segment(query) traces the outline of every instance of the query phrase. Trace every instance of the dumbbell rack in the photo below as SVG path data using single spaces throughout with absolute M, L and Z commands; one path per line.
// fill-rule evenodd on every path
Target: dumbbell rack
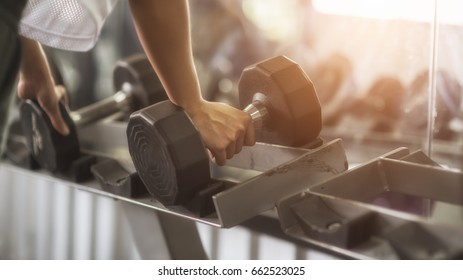
M 463 218 L 463 173 L 443 168 L 419 151 L 411 153 L 405 148 L 399 148 L 327 180 L 310 186 L 309 190 L 280 201 L 277 206 L 281 225 L 287 235 L 316 244 L 331 244 L 333 250 L 347 254 L 355 258 L 408 259 L 463 259 Z M 452 214 L 459 213 L 460 217 L 456 216 L 452 218 Z
M 172 206 L 166 207 L 151 197 L 134 198 L 118 197 L 117 198 L 152 208 L 188 219 L 218 227 L 229 228 L 245 221 L 274 207 L 278 199 L 303 190 L 309 185 L 328 178 L 342 172 L 347 169 L 347 161 L 341 140 L 335 140 L 316 149 L 311 150 L 258 143 L 252 148 L 244 148 L 242 152 L 227 162 L 227 166 L 221 167 L 214 165 L 210 166 L 213 179 L 233 182 L 234 186 L 213 196 L 216 214 L 204 217 L 200 217 L 192 213 L 182 206 Z M 115 158 L 128 170 L 135 171 L 128 152 L 125 138 L 115 137 L 115 135 L 124 135 L 126 127 L 124 123 L 111 122 L 87 127 L 80 136 L 81 145 L 83 150 L 98 156 L 105 156 Z M 89 186 L 89 191 L 101 193 L 101 186 Z M 106 194 L 111 196 L 115 194 Z
M 285 147 L 259 143 L 251 148 L 246 148 L 223 167 L 212 166 L 212 174 L 214 178 L 237 182 L 234 187 L 214 196 L 216 216 L 200 218 L 192 215 L 180 207 L 167 208 L 158 205 L 156 209 L 214 226 L 228 228 L 242 223 L 273 208 L 278 203 L 278 215 L 273 216 L 279 219 L 282 228 L 287 235 L 327 251 L 351 258 L 445 258 L 462 257 L 463 243 L 459 241 L 463 236 L 463 221 L 444 221 L 432 215 L 430 207 L 447 208 L 463 212 L 463 173 L 444 169 L 420 152 L 410 153 L 408 149 L 402 148 L 390 152 L 354 169 L 348 170 L 346 155 L 341 140 L 337 139 L 312 150 Z M 308 212 L 302 212 L 309 217 L 331 217 L 333 209 L 339 210 L 343 217 L 330 233 L 310 235 L 311 231 L 320 231 L 320 228 L 309 228 L 300 220 L 295 222 L 294 202 L 310 196 L 314 197 L 319 204 L 333 206 L 328 208 L 318 207 Z M 420 213 L 410 213 L 403 209 L 393 210 L 378 206 L 368 198 L 382 195 L 389 188 L 394 188 L 394 182 L 398 192 L 412 195 L 411 202 L 419 200 Z M 106 127 L 114 132 L 126 128 L 113 123 L 114 127 Z M 362 216 L 355 213 L 366 213 L 367 218 L 362 224 Z M 336 186 L 331 192 L 325 189 L 330 184 Z M 436 180 L 442 184 L 436 193 Z M 410 201 L 410 197 L 406 197 L 402 204 Z M 432 198 L 434 202 L 430 202 L 422 197 Z M 322 222 L 334 224 L 332 220 L 326 220 Z M 129 154 L 119 157 L 130 159 Z M 125 143 L 118 143 L 124 148 Z M 411 242 L 409 236 L 415 241 Z
M 95 181 L 72 185 L 78 189 L 128 202 L 141 207 L 147 207 L 181 220 L 199 222 L 216 227 L 227 228 L 244 223 L 252 223 L 249 219 L 263 214 L 279 222 L 286 235 L 299 243 L 318 248 L 348 258 L 368 259 L 373 258 L 462 258 L 463 222 L 437 219 L 428 213 L 415 213 L 379 206 L 370 199 L 396 186 L 399 192 L 403 192 L 419 197 L 433 198 L 434 202 L 423 202 L 430 207 L 443 205 L 463 213 L 463 173 L 447 170 L 438 166 L 421 153 L 412 153 L 403 148 L 391 152 L 353 169 L 348 169 L 346 155 L 341 141 L 337 139 L 314 149 L 293 148 L 259 143 L 250 148 L 246 148 L 223 167 L 212 165 L 212 174 L 215 179 L 235 182 L 233 187 L 213 196 L 216 213 L 202 218 L 181 206 L 166 207 L 149 196 L 133 198 L 107 192 Z M 79 137 L 84 151 L 103 157 L 113 157 L 128 170 L 134 170 L 127 150 L 125 134 L 126 123 L 106 122 L 87 127 Z M 435 192 L 435 183 L 439 182 L 439 191 Z M 276 204 L 278 212 L 271 211 Z M 46 176 L 40 171 L 39 176 Z

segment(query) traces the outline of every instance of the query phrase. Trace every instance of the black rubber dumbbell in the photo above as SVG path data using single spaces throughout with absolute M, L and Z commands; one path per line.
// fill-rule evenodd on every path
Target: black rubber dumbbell
M 131 112 L 166 99 L 166 95 L 158 78 L 145 55 L 139 54 L 117 62 L 113 72 L 113 82 L 116 93 L 112 96 L 73 112 L 68 112 L 64 106 L 60 104 L 61 113 L 70 131 L 69 135 L 63 136 L 54 129 L 47 115 L 36 101 L 28 100 L 22 103 L 20 108 L 22 128 L 32 155 L 41 167 L 53 172 L 62 172 L 68 169 L 72 162 L 81 156 L 76 128 L 84 126 L 123 110 Z
M 135 168 L 151 195 L 165 205 L 184 204 L 188 202 L 199 192 L 207 188 L 211 181 L 209 166 L 209 157 L 199 134 L 191 120 L 183 110 L 168 101 L 164 101 L 141 110 L 132 114 L 127 127 L 127 133 L 129 149 Z M 239 84 L 240 103 L 251 116 L 260 141 L 293 146 L 300 146 L 312 141 L 317 138 L 321 129 L 321 107 L 313 84 L 298 64 L 283 56 L 278 56 L 248 67 L 243 71 Z

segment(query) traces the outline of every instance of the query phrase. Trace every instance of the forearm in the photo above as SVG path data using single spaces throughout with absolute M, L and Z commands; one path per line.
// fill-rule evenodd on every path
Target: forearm
M 186 109 L 197 106 L 201 99 L 201 92 L 194 64 L 191 46 L 188 4 L 186 0 L 130 0 L 130 5 L 136 29 L 143 47 L 151 63 L 154 67 L 162 82 L 171 101 Z
M 43 50 L 40 44 L 33 40 L 24 37 L 20 37 L 22 50 L 22 58 L 20 68 L 20 83 L 25 82 L 32 83 L 30 82 L 44 83 L 44 82 L 53 84 L 53 80 L 47 60 Z

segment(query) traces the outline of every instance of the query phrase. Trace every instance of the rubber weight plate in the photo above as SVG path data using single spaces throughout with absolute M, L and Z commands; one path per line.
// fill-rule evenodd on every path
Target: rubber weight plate
M 20 109 L 22 129 L 32 155 L 39 165 L 47 170 L 54 171 L 64 171 L 72 164 L 72 159 L 76 159 L 80 153 L 78 139 L 75 127 L 64 105 L 60 103 L 60 110 L 64 120 L 68 127 L 70 132 L 67 136 L 61 135 L 54 129 L 48 117 L 36 101 L 27 100 L 21 104 Z
M 117 62 L 113 71 L 113 80 L 115 92 L 126 89 L 123 88 L 125 84 L 129 84 L 131 86 L 130 91 L 135 96 L 132 106 L 131 111 L 135 111 L 150 105 L 168 99 L 161 82 L 145 54 L 136 54 Z

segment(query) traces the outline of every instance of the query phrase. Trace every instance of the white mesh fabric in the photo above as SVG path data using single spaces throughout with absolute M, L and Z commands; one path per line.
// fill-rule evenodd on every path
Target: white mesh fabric
M 78 51 L 86 51 L 94 46 L 106 18 L 118 0 L 29 0 L 27 5 L 24 11 L 20 26 L 20 35 L 36 40 L 45 45 L 62 49 Z

